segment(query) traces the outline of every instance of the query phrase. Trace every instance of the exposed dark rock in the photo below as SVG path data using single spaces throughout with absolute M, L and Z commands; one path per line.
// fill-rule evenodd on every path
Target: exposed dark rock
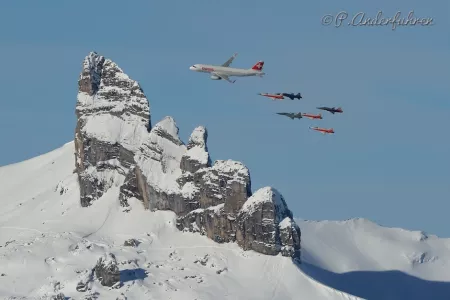
M 301 235 L 299 227 L 293 220 L 292 212 L 288 209 L 284 199 L 276 190 L 268 187 L 259 190 L 248 199 L 236 214 L 226 212 L 225 207 L 226 203 L 205 209 L 198 209 L 191 212 L 177 220 L 177 228 L 181 230 L 199 233 L 205 235 L 219 243 L 236 241 L 245 250 L 252 250 L 269 255 L 276 255 L 281 252 L 283 256 L 300 258 L 300 239 Z
M 88 289 L 88 283 L 81 281 L 77 283 L 76 290 L 79 292 L 86 292 Z
M 283 256 L 287 256 L 294 257 L 299 259 L 301 252 L 301 231 L 298 225 L 293 221 L 292 217 L 286 217 L 279 225 L 281 245 L 281 252 Z
M 130 240 L 126 240 L 124 243 L 124 246 L 136 247 L 141 243 L 137 240 L 135 239 L 128 239 Z
M 66 298 L 64 294 L 62 293 L 58 293 L 60 294 L 54 295 L 50 298 L 53 300 L 65 300 Z
M 143 198 L 141 192 L 139 191 L 139 187 L 136 174 L 136 166 L 132 166 L 129 170 L 126 176 L 123 184 L 120 188 L 120 192 L 119 199 L 121 206 L 125 207 L 128 206 L 128 199 L 133 198 L 133 197 L 138 199 L 142 201 Z
M 116 259 L 113 253 L 106 253 L 101 257 L 100 257 L 94 269 L 95 271 L 95 275 L 102 285 L 111 287 L 120 282 L 120 273 Z
M 278 225 L 285 217 L 292 217 L 292 213 L 288 209 L 283 197 L 275 190 L 270 188 L 265 188 L 257 191 L 245 204 L 239 213 L 238 218 L 237 240 L 239 245 L 245 249 L 251 249 L 265 254 L 274 255 L 278 254 L 281 250 L 281 243 Z

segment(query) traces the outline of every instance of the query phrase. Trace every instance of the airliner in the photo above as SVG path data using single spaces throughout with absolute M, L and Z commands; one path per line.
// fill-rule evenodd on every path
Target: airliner
M 243 77 L 252 76 L 259 76 L 261 77 L 266 74 L 262 71 L 264 65 L 264 61 L 258 61 L 252 68 L 248 69 L 233 68 L 229 67 L 238 53 L 235 53 L 232 57 L 228 59 L 225 63 L 220 66 L 211 65 L 199 64 L 192 65 L 189 69 L 193 71 L 207 73 L 211 74 L 210 78 L 213 80 L 219 80 L 223 79 L 231 83 L 235 83 L 235 80 L 229 80 L 231 76 Z

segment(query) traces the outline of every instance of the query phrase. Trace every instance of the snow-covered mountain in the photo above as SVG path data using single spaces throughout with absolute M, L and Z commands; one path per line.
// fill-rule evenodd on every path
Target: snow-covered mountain
M 268 187 L 252 192 L 250 172 L 242 163 L 230 160 L 210 161 L 207 145 L 207 129 L 201 126 L 195 128 L 186 146 L 178 135 L 178 129 L 174 119 L 168 116 L 152 127 L 148 101 L 138 83 L 130 78 L 112 61 L 92 52 L 83 61 L 76 112 L 78 118 L 74 140 L 51 152 L 20 163 L 0 168 L 0 298 L 10 299 L 202 299 L 448 299 L 450 294 L 450 241 L 421 233 L 382 227 L 363 219 L 315 222 L 294 219 L 282 195 L 274 188 Z
M 76 107 L 77 121 L 75 141 L 76 171 L 78 175 L 82 207 L 88 207 L 114 187 L 120 187 L 120 204 L 127 208 L 129 200 L 136 199 L 142 201 L 144 207 L 153 210 L 171 210 L 177 214 L 177 228 L 186 231 L 197 231 L 218 242 L 236 242 L 244 249 L 251 249 L 264 254 L 279 254 L 299 259 L 301 233 L 282 195 L 271 187 L 263 188 L 252 197 L 250 172 L 241 162 L 219 160 L 211 164 L 207 146 L 207 129 L 201 126 L 194 130 L 186 147 L 178 135 L 178 128 L 174 119 L 169 115 L 152 127 L 149 103 L 138 83 L 130 78 L 116 63 L 92 51 L 84 60 L 78 83 L 79 87 L 78 99 Z

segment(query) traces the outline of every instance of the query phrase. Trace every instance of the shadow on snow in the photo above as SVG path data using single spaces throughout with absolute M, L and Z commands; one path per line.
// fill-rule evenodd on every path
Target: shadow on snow
M 303 272 L 312 278 L 325 285 L 346 293 L 366 299 L 393 299 L 416 300 L 431 299 L 435 300 L 440 299 L 450 299 L 450 282 L 428 281 L 396 270 L 386 271 L 356 271 L 344 273 L 335 273 L 305 262 L 299 263 L 294 260 L 294 264 Z
M 148 277 L 146 272 L 145 270 L 140 268 L 135 268 L 137 269 L 129 269 L 121 270 L 120 273 L 120 280 L 122 283 L 130 281 L 138 280 L 142 280 Z

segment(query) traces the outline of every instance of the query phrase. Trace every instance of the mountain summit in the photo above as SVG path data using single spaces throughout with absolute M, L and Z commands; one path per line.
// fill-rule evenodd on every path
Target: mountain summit
M 236 242 L 244 249 L 271 255 L 280 254 L 299 259 L 301 233 L 282 195 L 272 187 L 265 187 L 252 194 L 249 169 L 240 162 L 229 160 L 219 160 L 212 163 L 207 148 L 207 129 L 202 126 L 195 128 L 186 147 L 178 135 L 178 128 L 174 119 L 169 115 L 152 127 L 149 103 L 140 85 L 123 72 L 116 63 L 92 51 L 85 57 L 78 83 L 79 89 L 76 108 L 77 122 L 75 137 L 76 165 L 80 189 L 80 199 L 82 207 L 89 207 L 113 186 L 120 187 L 119 201 L 122 206 L 128 207 L 129 198 L 139 199 L 147 210 L 172 210 L 178 217 L 176 226 L 179 230 L 195 232 L 205 235 L 217 242 Z

